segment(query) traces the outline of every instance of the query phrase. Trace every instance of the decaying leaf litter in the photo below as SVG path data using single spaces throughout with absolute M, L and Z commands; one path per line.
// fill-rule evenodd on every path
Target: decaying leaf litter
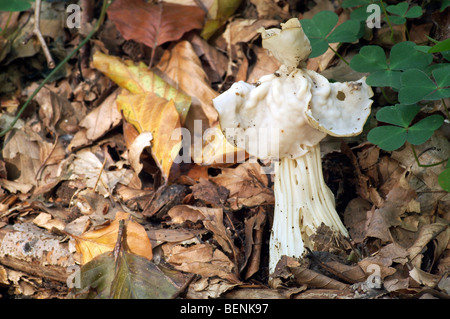
M 302 2 L 286 1 L 229 1 L 227 7 L 217 6 L 222 1 L 179 1 L 175 4 L 117 0 L 108 8 L 108 17 L 88 47 L 88 64 L 74 58 L 35 97 L 31 105 L 3 140 L 1 167 L 0 256 L 0 292 L 3 297 L 64 298 L 171 298 L 405 298 L 409 297 L 448 298 L 450 196 L 439 188 L 437 180 L 442 167 L 418 167 L 409 148 L 386 152 L 367 142 L 363 135 L 352 138 L 326 138 L 322 143 L 324 177 L 335 196 L 338 210 L 352 240 L 337 237 L 324 226 L 314 237 L 318 249 L 299 261 L 285 256 L 270 280 L 268 274 L 268 243 L 274 208 L 273 179 L 264 170 L 270 163 L 252 161 L 228 164 L 226 158 L 247 159 L 247 154 L 224 141 L 212 100 L 238 80 L 254 83 L 260 76 L 274 72 L 281 66 L 261 45 L 258 28 L 277 27 L 291 17 L 310 18 L 317 12 L 328 10 L 337 12 L 341 23 L 349 19 L 349 13 L 333 1 Z M 2 34 L 1 73 L 2 129 L 8 125 L 20 106 L 48 71 L 38 44 L 32 38 L 25 46 L 6 33 Z M 89 32 L 90 23 L 79 30 L 64 28 L 64 10 L 62 4 L 43 3 L 41 29 L 55 58 L 60 59 Z M 337 81 L 357 80 L 361 77 L 339 60 L 330 48 L 325 54 L 308 60 L 307 67 Z M 415 148 L 423 164 L 441 161 L 439 149 L 449 153 L 448 132 L 439 129 L 428 142 Z M 444 13 L 433 13 L 429 20 L 413 21 L 414 41 L 421 45 L 433 33 L 433 23 L 442 23 Z M 30 11 L 12 14 L 7 31 L 24 25 L 34 13 Z M 387 25 L 367 36 L 365 41 L 389 45 Z M 354 44 L 341 46 L 338 52 L 350 57 L 356 53 Z M 374 107 L 387 104 L 381 92 L 375 90 Z M 186 147 L 191 150 L 189 163 L 176 161 L 177 153 L 181 158 Z M 0 12 L 0 22 L 3 29 L 8 13 Z M 370 119 L 366 125 L 375 126 L 375 119 Z M 180 19 L 190 11 L 189 19 Z M 81 277 L 75 276 L 81 266 Z

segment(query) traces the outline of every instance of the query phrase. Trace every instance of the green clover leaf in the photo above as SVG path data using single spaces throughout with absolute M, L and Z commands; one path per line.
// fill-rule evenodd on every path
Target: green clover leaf
M 382 150 L 393 151 L 403 146 L 406 141 L 414 145 L 418 145 L 422 144 L 428 140 L 438 128 L 442 125 L 444 120 L 442 116 L 436 114 L 428 116 L 411 126 L 409 125 L 421 109 L 418 105 L 408 105 L 399 104 L 392 106 L 383 108 L 378 111 L 376 117 L 378 121 L 391 124 L 377 127 L 371 130 L 367 137 L 368 141 L 379 146 Z
M 414 6 L 410 8 L 407 2 L 401 2 L 396 5 L 391 5 L 386 7 L 386 10 L 391 13 L 396 15 L 394 16 L 389 16 L 390 21 L 395 24 L 402 24 L 406 23 L 406 18 L 416 18 L 422 16 L 422 11 L 421 7 L 417 6 Z
M 312 49 L 310 56 L 311 58 L 316 57 L 326 52 L 329 43 L 346 42 L 355 42 L 360 36 L 361 22 L 354 20 L 348 20 L 336 27 L 339 18 L 337 14 L 331 11 L 321 11 L 315 15 L 310 19 L 302 19 L 301 24 L 306 35 L 309 38 Z
M 400 102 L 404 104 L 414 104 L 421 100 L 438 100 L 444 98 L 450 97 L 450 64 L 444 64 L 443 66 L 433 70 L 432 74 L 435 81 L 429 78 L 427 74 L 420 70 L 414 69 L 406 70 L 401 77 L 401 86 L 398 97 Z
M 392 87 L 398 90 L 401 86 L 401 79 L 402 71 L 412 68 L 425 69 L 433 60 L 432 54 L 423 52 L 417 49 L 417 45 L 413 42 L 409 41 L 399 43 L 392 47 L 389 60 L 387 60 L 384 51 L 380 46 L 370 45 L 362 47 L 359 53 L 353 57 L 350 63 L 351 68 L 359 72 L 371 72 L 366 81 L 368 85 L 382 87 Z

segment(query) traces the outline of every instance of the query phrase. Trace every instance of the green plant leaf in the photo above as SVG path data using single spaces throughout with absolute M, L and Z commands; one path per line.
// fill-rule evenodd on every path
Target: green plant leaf
M 408 128 L 407 141 L 414 145 L 418 145 L 422 144 L 428 140 L 433 134 L 435 130 L 442 126 L 444 119 L 441 115 L 435 114 L 427 117 L 418 122 L 412 126 Z
M 396 5 L 390 5 L 386 7 L 386 10 L 391 13 L 396 15 L 399 17 L 393 16 L 389 17 L 391 21 L 392 22 L 396 24 L 404 24 L 406 21 L 405 17 L 406 18 L 416 18 L 421 16 L 422 15 L 422 11 L 421 7 L 417 6 L 414 6 L 410 8 L 407 2 L 401 2 Z M 399 23 L 395 21 L 404 21 Z M 401 20 L 397 19 L 399 18 L 403 18 Z
M 328 42 L 326 38 L 331 31 L 336 25 L 338 21 L 338 17 L 337 14 L 331 11 L 321 11 L 315 15 L 310 19 L 302 19 L 301 24 L 304 31 L 310 42 L 312 49 L 310 56 L 312 58 L 318 56 L 322 54 L 327 50 L 328 46 Z
M 304 31 L 308 38 L 318 38 L 325 39 L 326 37 L 336 25 L 338 21 L 338 15 L 331 11 L 321 11 L 316 14 L 310 19 L 302 19 L 301 24 L 304 30 Z
M 387 69 L 386 55 L 382 47 L 373 45 L 368 45 L 361 48 L 359 54 L 355 55 L 350 62 L 351 68 L 358 72 L 372 72 Z
M 389 18 L 390 22 L 397 25 L 401 25 L 405 24 L 407 20 L 406 19 L 406 18 L 399 16 L 389 16 Z M 387 19 L 385 16 L 384 20 L 387 21 Z
M 409 6 L 407 2 L 401 2 L 396 5 L 390 5 L 386 7 L 386 10 L 390 13 L 395 14 L 399 16 L 405 16 L 406 13 L 408 9 L 408 5 Z
M 396 126 L 386 125 L 388 126 L 383 126 L 377 127 L 373 129 L 368 133 L 367 137 L 368 141 L 378 146 L 382 149 L 388 151 L 392 151 L 397 149 L 404 145 L 406 141 L 407 137 L 407 132 L 405 128 Z
M 450 85 L 450 64 L 444 64 L 444 66 L 433 70 L 432 73 L 438 87 L 441 88 L 449 87 Z
M 341 7 L 343 8 L 347 8 L 354 7 L 362 5 L 367 5 L 372 3 L 375 1 L 369 0 L 345 0 L 344 2 L 343 0 Z
M 412 104 L 416 103 L 438 88 L 435 84 L 424 72 L 417 69 L 411 69 L 404 71 L 401 77 L 401 86 L 398 97 L 400 102 L 403 104 Z
M 360 28 L 360 22 L 356 20 L 347 20 L 335 28 L 335 30 L 329 35 L 327 39 L 329 43 L 335 43 L 339 42 L 350 43 L 358 40 L 358 36 Z
M 439 42 L 430 48 L 428 52 L 431 53 L 437 53 L 446 51 L 450 51 L 450 38 L 446 39 L 446 40 Z
M 34 0 L 0 0 L 0 11 L 16 12 L 25 11 L 31 8 L 31 2 L 34 2 Z
M 407 128 L 416 115 L 420 112 L 420 106 L 416 105 L 409 105 L 395 104 L 397 105 L 384 107 L 377 112 L 376 117 L 378 121 L 387 123 Z
M 392 47 L 390 54 L 390 58 L 389 65 L 390 69 L 395 70 L 404 70 L 412 68 L 423 69 L 431 63 L 433 58 L 432 54 L 420 52 L 420 51 L 416 49 L 417 45 L 413 42 L 409 41 L 405 41 L 397 44 Z
M 396 89 L 400 89 L 401 84 L 400 80 L 402 72 L 398 71 L 386 70 L 379 70 L 381 71 L 376 71 L 371 73 L 366 79 L 366 83 L 371 86 L 382 87 L 391 87 Z
M 450 7 L 450 0 L 444 0 L 441 5 L 440 12 L 443 12 L 449 5 Z
M 406 14 L 405 18 L 417 18 L 422 16 L 423 12 L 422 13 L 422 8 L 419 6 L 414 6 L 410 8 Z

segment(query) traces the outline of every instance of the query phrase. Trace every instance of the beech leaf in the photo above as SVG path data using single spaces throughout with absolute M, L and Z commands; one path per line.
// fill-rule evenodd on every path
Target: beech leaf
M 119 229 L 119 221 L 122 220 L 131 218 L 129 214 L 118 212 L 114 221 L 107 226 L 102 228 L 89 231 L 80 236 L 70 235 L 75 239 L 77 251 L 82 254 L 82 265 L 87 263 L 96 257 L 106 252 L 109 252 L 113 250 L 117 240 Z M 127 224 L 127 231 L 126 242 L 131 252 L 141 256 L 149 260 L 153 259 L 151 243 L 143 226 L 131 220 L 129 220 Z
M 154 48 L 166 42 L 179 40 L 187 31 L 195 29 L 202 29 L 204 22 L 204 17 L 205 13 L 201 8 L 176 4 L 160 2 L 156 4 L 152 3 L 148 3 L 142 0 L 115 0 L 107 10 L 109 19 L 113 21 L 119 31 L 126 40 L 134 40 L 138 42 L 143 43 L 152 48 Z

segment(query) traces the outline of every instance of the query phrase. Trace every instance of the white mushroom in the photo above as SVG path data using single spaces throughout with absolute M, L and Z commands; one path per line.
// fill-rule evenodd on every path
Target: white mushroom
M 270 244 L 269 272 L 273 272 L 278 261 L 284 255 L 298 258 L 303 255 L 305 246 L 312 249 L 315 247 L 310 238 L 322 223 L 345 236 L 349 236 L 335 209 L 334 196 L 324 181 L 320 153 L 320 141 L 328 134 L 335 136 L 351 136 L 360 134 L 370 113 L 372 90 L 365 82 L 364 78 L 356 82 L 331 83 L 324 77 L 314 71 L 298 68 L 299 63 L 306 59 L 311 50 L 309 41 L 304 34 L 298 19 L 294 18 L 282 25 L 282 29 L 262 30 L 263 45 L 283 64 L 277 72 L 261 77 L 257 84 L 249 84 L 241 81 L 233 84 L 231 88 L 213 100 L 214 106 L 218 110 L 220 123 L 226 137 L 230 142 L 240 147 L 244 146 L 248 153 L 262 159 L 270 159 L 279 163 L 274 178 L 275 207 Z M 258 147 L 267 142 L 268 147 Z

